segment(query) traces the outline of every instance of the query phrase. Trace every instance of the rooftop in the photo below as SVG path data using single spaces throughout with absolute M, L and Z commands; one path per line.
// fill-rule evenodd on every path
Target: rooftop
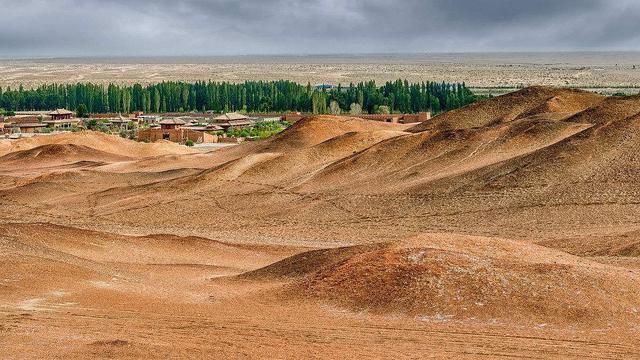
M 47 125 L 48 124 L 40 123 L 20 123 L 18 124 L 11 124 L 12 127 L 28 128 L 33 127 L 33 128 L 38 127 L 46 127 Z
M 56 109 L 56 110 L 49 113 L 49 115 L 71 115 L 74 113 L 70 111 L 65 109 Z
M 215 121 L 226 121 L 239 120 L 243 120 L 248 119 L 248 116 L 235 112 L 231 113 L 227 113 L 214 118 Z
M 223 127 L 216 125 L 208 125 L 206 126 L 193 126 L 181 127 L 184 129 L 198 131 L 218 131 L 223 130 Z
M 78 119 L 60 119 L 58 120 L 46 120 L 42 122 L 45 124 L 51 124 L 68 123 L 77 123 L 81 121 Z
M 185 123 L 183 120 L 177 119 L 167 119 L 160 121 L 159 124 L 164 125 L 185 125 Z

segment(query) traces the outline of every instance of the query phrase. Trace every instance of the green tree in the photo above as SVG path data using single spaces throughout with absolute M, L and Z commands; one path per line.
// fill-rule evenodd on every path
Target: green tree
M 81 104 L 79 105 L 78 106 L 76 110 L 77 116 L 77 117 L 82 118 L 88 118 L 89 116 L 89 112 L 86 105 L 85 104 Z

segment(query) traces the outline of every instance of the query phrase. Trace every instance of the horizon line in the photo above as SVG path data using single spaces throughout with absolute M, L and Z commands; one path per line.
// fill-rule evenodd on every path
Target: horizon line
M 0 55 L 0 61 L 13 60 L 13 61 L 30 60 L 56 60 L 79 59 L 130 59 L 163 58 L 167 59 L 174 58 L 254 58 L 258 57 L 275 58 L 281 57 L 286 58 L 327 57 L 358 57 L 371 56 L 376 57 L 399 56 L 421 56 L 454 55 L 496 55 L 541 54 L 634 54 L 640 54 L 640 50 L 527 50 L 501 51 L 455 51 L 433 52 L 398 52 L 344 53 L 340 52 L 332 53 L 263 53 L 241 54 L 191 54 L 169 55 L 154 55 L 150 54 L 140 55 L 81 55 L 59 56 L 44 55 L 40 56 L 25 56 L 7 57 Z

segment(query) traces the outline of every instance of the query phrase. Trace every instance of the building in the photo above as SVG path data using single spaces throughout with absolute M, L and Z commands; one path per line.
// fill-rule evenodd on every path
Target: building
M 180 127 L 183 129 L 187 129 L 195 131 L 210 132 L 216 132 L 224 130 L 224 128 L 218 125 L 212 124 L 208 124 L 210 125 L 198 125 L 184 126 Z
M 162 129 L 157 127 L 153 128 L 142 129 L 138 131 L 138 141 L 149 142 L 155 142 L 160 140 L 164 140 L 179 143 L 184 143 L 190 140 L 196 143 L 216 143 L 218 140 L 218 136 L 204 131 L 186 128 Z
M 285 121 L 290 123 L 294 123 L 303 119 L 304 117 L 305 119 L 305 115 L 299 112 L 291 112 L 286 114 L 281 118 Z
M 4 125 L 5 128 L 4 131 L 6 133 L 18 134 L 22 133 L 27 134 L 31 134 L 39 132 L 48 126 L 46 124 L 42 123 L 37 116 L 27 115 L 19 115 L 21 116 L 16 116 L 6 119 L 7 121 Z
M 109 125 L 112 130 L 116 130 L 120 129 L 129 130 L 129 123 L 133 121 L 132 119 L 128 118 L 126 118 L 120 115 L 119 117 L 115 118 L 109 119 Z
M 214 122 L 225 122 L 234 121 L 245 120 L 249 120 L 249 117 L 245 115 L 235 112 L 231 113 L 226 113 L 214 118 Z
M 160 128 L 163 130 L 170 130 L 177 129 L 186 124 L 185 121 L 178 119 L 166 119 L 159 122 Z
M 149 142 L 155 142 L 160 140 L 164 140 L 179 143 L 184 143 L 190 140 L 196 143 L 214 143 L 218 141 L 218 136 L 210 133 L 223 129 L 217 125 L 199 126 L 186 126 L 184 121 L 177 119 L 166 119 L 159 122 L 160 127 L 154 127 L 138 130 L 138 141 Z
M 41 122 L 46 126 L 53 129 L 60 130 L 70 129 L 76 127 L 80 124 L 80 120 L 79 119 L 69 118 L 65 118 L 63 119 L 56 119 L 48 120 Z
M 72 119 L 74 113 L 70 111 L 65 109 L 58 109 L 48 114 L 51 118 L 51 120 L 63 120 Z
M 419 112 L 421 113 L 413 114 L 404 114 L 402 118 L 402 123 L 406 124 L 415 123 L 420 123 L 425 122 L 431 119 L 433 117 L 432 116 L 431 112 Z
M 48 125 L 44 123 L 15 123 L 10 125 L 12 134 L 13 133 L 27 133 L 29 134 L 36 133 L 43 129 L 48 127 Z
M 255 126 L 256 122 L 252 120 L 248 119 L 244 120 L 230 120 L 226 122 L 215 124 L 222 128 L 226 131 L 241 129 L 251 128 Z
M 151 125 L 151 124 L 155 124 L 161 121 L 163 119 L 159 116 L 153 115 L 138 115 L 137 118 L 139 123 L 143 123 Z
M 227 113 L 214 118 L 215 124 L 221 127 L 226 131 L 238 129 L 250 128 L 256 125 L 256 121 L 252 120 L 247 116 L 236 112 L 232 113 Z
M 362 118 L 362 119 L 394 123 L 400 123 L 404 124 L 419 123 L 427 121 L 431 119 L 431 112 L 422 112 L 417 114 L 368 114 L 354 115 L 354 117 Z

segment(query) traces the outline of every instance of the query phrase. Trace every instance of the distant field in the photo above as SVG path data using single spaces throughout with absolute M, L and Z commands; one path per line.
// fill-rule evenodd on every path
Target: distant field
M 400 78 L 412 81 L 430 81 L 465 82 L 477 92 L 499 94 L 527 85 L 548 85 L 581 88 L 607 93 L 636 93 L 640 91 L 640 53 L 539 53 L 535 54 L 515 53 L 471 54 L 389 55 L 323 56 L 267 56 L 144 58 L 100 58 L 0 60 L 0 87 L 24 85 L 30 87 L 53 82 L 140 83 L 144 84 L 175 80 L 191 81 L 204 80 L 239 82 L 247 80 L 274 80 L 287 79 L 302 83 L 344 83 L 373 80 L 379 83 Z

